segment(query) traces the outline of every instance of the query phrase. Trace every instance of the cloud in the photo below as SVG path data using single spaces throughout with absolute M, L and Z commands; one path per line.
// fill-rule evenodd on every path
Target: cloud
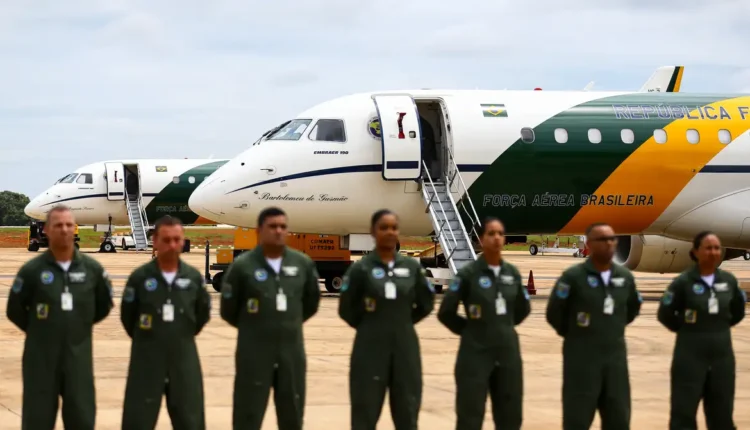
M 121 157 L 135 158 L 233 156 L 246 148 L 264 131 L 323 100 L 358 91 L 432 87 L 518 89 L 580 89 L 593 79 L 597 90 L 636 90 L 660 64 L 686 64 L 682 92 L 750 92 L 750 59 L 745 53 L 750 42 L 750 5 L 747 1 L 647 0 L 536 0 L 532 2 L 463 0 L 441 2 L 389 0 L 371 1 L 342 0 L 251 2 L 236 0 L 168 0 L 157 2 L 114 0 L 83 0 L 23 2 L 0 0 L 0 57 L 0 187 L 35 195 L 70 170 L 90 162 Z

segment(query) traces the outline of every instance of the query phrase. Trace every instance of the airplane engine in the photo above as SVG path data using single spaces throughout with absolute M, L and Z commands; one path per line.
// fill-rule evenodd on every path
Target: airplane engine
M 629 269 L 635 271 L 655 273 L 678 273 L 689 267 L 693 263 L 688 253 L 692 247 L 692 243 L 656 235 L 632 235 L 628 236 L 618 236 L 618 242 L 614 259 L 618 264 L 622 264 Z M 723 261 L 745 255 L 745 251 L 732 248 L 722 248 Z

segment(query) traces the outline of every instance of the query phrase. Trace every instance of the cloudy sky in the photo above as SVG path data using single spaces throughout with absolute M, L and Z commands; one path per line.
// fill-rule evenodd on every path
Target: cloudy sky
M 259 1 L 237 0 L 166 0 L 156 1 L 94 0 L 37 1 L 0 0 L 0 188 L 34 195 L 80 165 L 105 159 L 132 158 L 232 157 L 247 147 L 263 132 L 319 101 L 354 92 L 403 88 L 438 87 L 500 89 L 581 89 L 593 79 L 597 90 L 637 90 L 658 65 L 685 64 L 682 92 L 750 92 L 750 0 L 643 0 L 442 0 L 374 0 Z

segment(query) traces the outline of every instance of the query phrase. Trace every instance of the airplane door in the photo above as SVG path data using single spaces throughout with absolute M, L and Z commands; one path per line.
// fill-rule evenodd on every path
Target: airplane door
M 408 95 L 389 95 L 373 95 L 381 127 L 381 137 L 383 157 L 382 174 L 384 180 L 411 180 L 420 178 L 422 165 L 421 142 L 421 134 L 418 110 L 412 97 Z
M 105 168 L 107 179 L 107 199 L 111 201 L 124 200 L 125 196 L 124 192 L 125 188 L 124 177 L 124 169 L 122 163 L 105 163 Z

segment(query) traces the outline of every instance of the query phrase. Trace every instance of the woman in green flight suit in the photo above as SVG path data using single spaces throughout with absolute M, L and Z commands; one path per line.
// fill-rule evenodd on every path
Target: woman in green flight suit
M 658 320 L 669 330 L 677 333 L 671 369 L 671 407 L 669 425 L 670 430 L 697 429 L 696 418 L 698 403 L 703 399 L 706 422 L 709 430 L 736 429 L 732 418 L 735 393 L 735 361 L 730 328 L 740 322 L 745 316 L 746 294 L 739 288 L 737 278 L 730 273 L 718 268 L 722 260 L 721 245 L 717 235 L 705 230 L 694 238 L 690 256 L 697 263 L 676 277 L 665 291 L 658 310 Z
M 344 283 L 340 291 L 339 314 L 356 332 L 351 358 L 350 374 L 351 430 L 375 430 L 383 405 L 386 389 L 390 390 L 390 406 L 392 419 L 397 430 L 416 430 L 422 394 L 422 373 L 419 341 L 414 326 L 432 312 L 434 304 L 434 291 L 418 261 L 410 257 L 400 255 L 396 250 L 398 239 L 398 220 L 395 214 L 388 210 L 380 210 L 373 215 L 371 221 L 371 233 L 375 240 L 375 249 L 350 267 L 344 277 Z
M 526 319 L 531 310 L 528 292 L 523 285 L 520 273 L 516 267 L 502 258 L 502 250 L 505 240 L 503 224 L 496 218 L 487 218 L 481 226 L 480 235 L 483 251 L 477 260 L 460 269 L 444 296 L 437 315 L 440 322 L 461 338 L 455 366 L 457 430 L 480 430 L 483 425 L 487 395 L 490 394 L 494 422 L 497 429 L 520 430 L 522 423 L 523 373 L 520 346 L 515 327 Z M 459 302 L 463 302 L 468 319 L 458 315 Z

